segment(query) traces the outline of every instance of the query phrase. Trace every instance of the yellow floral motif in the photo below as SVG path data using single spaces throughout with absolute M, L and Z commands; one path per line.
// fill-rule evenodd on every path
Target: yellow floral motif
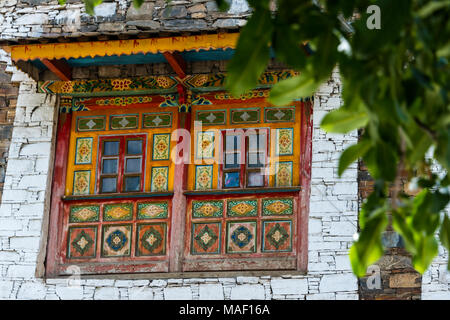
M 277 214 L 278 214 L 286 210 L 286 209 L 290 207 L 286 204 L 280 201 L 278 201 L 271 204 L 266 207 L 268 210 Z
M 88 194 L 89 192 L 89 188 L 90 172 L 86 172 L 80 171 L 82 172 L 75 172 L 74 177 L 74 187 L 73 194 L 75 195 Z
M 242 202 L 232 207 L 231 210 L 239 215 L 244 215 L 250 212 L 254 209 L 254 206 L 247 204 L 249 203 Z
M 89 219 L 95 216 L 96 214 L 96 212 L 88 208 L 84 208 L 78 211 L 74 214 L 78 219 L 84 221 Z
M 62 93 L 69 93 L 73 91 L 73 83 L 70 81 L 66 81 L 61 85 L 61 89 L 60 89 Z
M 113 80 L 111 83 L 113 87 L 114 90 L 117 90 L 121 91 L 130 89 L 130 85 L 132 82 L 132 81 L 128 79 L 123 79 L 125 80 Z
M 147 216 L 153 217 L 157 216 L 163 212 L 165 211 L 162 207 L 155 205 L 149 205 L 143 208 L 142 208 L 140 213 Z
M 201 74 L 203 75 L 198 75 L 195 77 L 195 81 L 193 83 L 194 86 L 197 87 L 201 87 L 209 80 L 209 76 L 205 74 Z
M 120 219 L 128 215 L 130 211 L 129 210 L 122 207 L 115 207 L 113 208 L 108 210 L 106 213 L 108 216 L 114 219 Z
M 172 86 L 172 82 L 171 79 L 165 76 L 158 76 L 156 79 L 156 81 L 159 87 L 164 88 L 170 88 Z
M 212 216 L 219 211 L 219 208 L 216 206 L 211 205 L 211 204 L 208 203 L 203 205 L 197 210 L 202 213 L 203 216 Z

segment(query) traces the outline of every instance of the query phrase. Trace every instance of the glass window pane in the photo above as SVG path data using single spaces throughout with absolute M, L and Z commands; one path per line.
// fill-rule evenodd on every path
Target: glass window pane
M 225 188 L 229 188 L 240 187 L 240 173 L 238 172 L 226 172 L 224 176 L 225 182 L 224 181 Z
M 255 150 L 253 151 L 260 150 L 266 150 L 266 134 L 263 132 L 260 133 L 255 135 L 255 134 L 250 135 L 248 136 L 249 146 L 249 150 Z
M 102 168 L 102 173 L 105 174 L 110 174 L 117 173 L 118 167 L 118 159 L 103 159 Z
M 118 155 L 119 153 L 119 141 L 104 141 L 103 148 L 103 155 L 108 156 Z
M 130 192 L 133 191 L 140 191 L 140 176 L 134 176 L 130 177 L 125 177 L 124 182 L 124 191 Z
M 141 154 L 142 152 L 142 140 L 128 140 L 127 143 L 127 154 Z
M 115 177 L 113 178 L 102 178 L 101 183 L 101 192 L 104 193 L 112 192 L 116 192 L 117 180 L 117 178 Z
M 227 152 L 228 151 L 239 150 L 241 147 L 241 139 L 240 135 L 229 135 L 225 134 L 226 140 L 225 148 Z
M 263 152 L 249 152 L 248 155 L 248 167 L 250 168 L 254 168 L 263 167 L 265 163 L 265 153 Z
M 248 172 L 248 179 L 247 183 L 248 187 L 260 187 L 264 186 L 264 177 L 259 171 L 257 172 Z
M 129 158 L 127 159 L 126 160 L 126 164 L 125 173 L 137 173 L 141 172 L 141 158 Z
M 225 166 L 223 166 L 227 169 L 235 168 L 239 168 L 240 164 L 240 153 L 238 152 L 236 153 L 229 153 L 225 154 Z

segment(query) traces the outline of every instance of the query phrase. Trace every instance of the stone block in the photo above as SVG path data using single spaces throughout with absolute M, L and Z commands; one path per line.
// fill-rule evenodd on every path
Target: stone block
M 416 273 L 400 273 L 398 274 L 394 274 L 389 277 L 389 287 L 394 288 L 411 288 L 420 287 L 421 285 L 421 278 L 420 274 Z
M 264 286 L 259 284 L 245 284 L 241 285 L 238 285 L 232 288 L 231 293 L 231 300 L 264 300 L 265 298 L 265 293 Z
M 357 279 L 353 274 L 347 273 L 349 274 L 332 274 L 323 276 L 320 282 L 319 291 L 322 293 L 330 292 L 349 291 L 354 291 L 358 290 Z
M 29 13 L 31 14 L 26 14 L 21 16 L 14 21 L 14 24 L 22 26 L 25 25 L 44 25 L 48 23 L 48 15 L 43 13 Z
M 56 286 L 56 293 L 60 299 L 65 300 L 79 300 L 83 299 L 83 288 L 80 286 Z
M 43 283 L 37 282 L 25 282 L 20 287 L 17 295 L 17 299 L 34 300 L 41 300 L 45 298 L 46 294 L 46 289 Z
M 202 300 L 223 300 L 224 298 L 224 293 L 223 288 L 221 284 L 201 284 L 199 287 L 199 299 Z
M 153 300 L 154 296 L 153 290 L 151 288 L 147 287 L 134 287 L 129 289 L 128 290 L 128 294 L 129 300 Z
M 119 298 L 119 289 L 114 287 L 102 287 L 100 288 L 96 288 L 95 291 L 94 296 L 94 300 L 118 300 Z
M 10 295 L 13 289 L 14 282 L 12 281 L 2 281 L 4 280 L 0 281 L 0 299 L 6 299 L 10 298 Z
M 140 8 L 136 8 L 131 4 L 128 10 L 126 15 L 126 19 L 127 21 L 138 20 L 152 20 L 153 13 L 154 9 L 154 3 L 150 2 L 144 2 Z
M 192 300 L 192 292 L 190 288 L 191 287 L 169 287 L 164 289 L 164 296 L 165 300 Z
M 293 295 L 308 294 L 308 283 L 307 279 L 272 279 L 271 282 L 272 291 L 274 295 Z

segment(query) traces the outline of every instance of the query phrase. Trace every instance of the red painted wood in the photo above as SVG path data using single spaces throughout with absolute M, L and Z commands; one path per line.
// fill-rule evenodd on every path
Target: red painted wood
M 188 167 L 188 163 L 180 163 L 175 165 L 174 174 L 174 194 L 172 200 L 172 204 L 171 231 L 169 237 L 170 246 L 169 255 L 169 272 L 180 272 L 182 269 L 182 265 L 183 253 L 186 216 L 186 198 L 183 192 L 187 188 Z M 178 129 L 185 129 L 190 131 L 191 127 L 191 113 L 179 113 L 178 122 Z M 178 156 L 183 158 L 182 150 L 177 144 L 176 151 Z M 181 142 L 179 136 L 177 142 Z
M 178 77 L 182 79 L 186 77 L 186 63 L 180 54 L 176 52 L 170 53 L 172 52 L 163 52 L 163 54 L 165 58 L 176 73 Z
M 297 243 L 298 256 L 297 257 L 297 270 L 306 272 L 308 263 L 308 232 L 309 212 L 309 208 L 311 188 L 311 174 L 312 152 L 312 145 L 313 125 L 312 116 L 313 110 L 311 101 L 301 103 L 301 112 L 302 116 L 301 129 L 300 176 L 300 184 L 303 188 L 299 193 L 298 220 L 297 227 L 297 232 L 299 239 Z
M 71 81 L 72 79 L 72 69 L 69 64 L 62 60 L 52 59 L 54 60 L 42 59 L 41 62 L 52 72 L 60 79 L 63 81 Z
M 58 272 L 57 264 L 60 258 L 60 244 L 62 241 L 63 219 L 63 204 L 61 199 L 64 194 L 66 178 L 68 150 L 72 118 L 72 114 L 62 113 L 59 116 L 56 140 L 56 145 L 54 165 L 51 201 L 51 208 L 50 213 L 47 251 L 46 270 L 46 276 L 48 277 L 55 276 Z

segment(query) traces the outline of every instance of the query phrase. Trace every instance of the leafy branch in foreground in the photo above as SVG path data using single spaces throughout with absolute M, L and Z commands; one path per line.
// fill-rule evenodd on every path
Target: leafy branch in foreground
M 228 67 L 227 89 L 234 95 L 239 95 L 255 87 L 271 58 L 271 47 L 276 58 L 291 68 L 300 72 L 299 76 L 279 82 L 272 88 L 269 100 L 276 105 L 283 105 L 300 96 L 310 96 L 322 82 L 329 78 L 333 70 L 338 64 L 343 84 L 343 106 L 325 116 L 321 127 L 328 132 L 345 133 L 358 129 L 362 132 L 360 141 L 343 152 L 339 162 L 339 175 L 352 163 L 361 157 L 375 181 L 375 188 L 363 205 L 359 218 L 360 234 L 349 253 L 355 275 L 364 276 L 368 266 L 380 258 L 383 253 L 381 234 L 388 225 L 388 215 L 392 215 L 392 226 L 405 240 L 407 250 L 411 253 L 414 268 L 423 274 L 437 253 L 438 244 L 435 235 L 439 231 L 441 244 L 450 250 L 450 219 L 444 210 L 450 199 L 450 177 L 446 173 L 450 166 L 450 73 L 448 60 L 450 55 L 450 0 L 336 0 L 332 1 L 292 0 L 247 0 L 253 11 L 247 24 L 241 31 L 235 54 Z M 379 6 L 381 14 L 381 29 L 369 29 L 367 8 L 372 5 Z M 402 177 L 411 183 L 416 179 L 419 192 L 415 197 L 398 191 Z M 427 157 L 429 150 L 434 150 L 432 156 L 443 169 L 443 175 L 431 174 L 432 162 Z M 95 6 L 103 0 L 84 0 L 88 14 L 93 14 Z M 230 0 L 215 0 L 222 11 L 229 9 Z M 144 0 L 133 0 L 134 5 L 139 7 Z M 395 190 L 390 197 L 388 189 L 393 185 Z M 353 21 L 350 26 L 342 22 Z M 58 0 L 62 5 L 66 0 Z M 354 20 L 355 12 L 359 17 Z

